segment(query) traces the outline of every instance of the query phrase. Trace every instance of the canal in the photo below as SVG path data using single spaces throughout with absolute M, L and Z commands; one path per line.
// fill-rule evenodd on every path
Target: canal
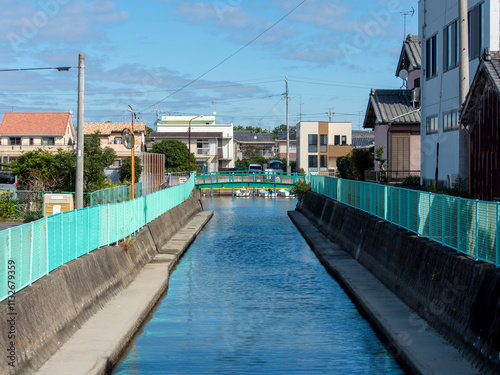
M 326 271 L 288 217 L 286 212 L 295 208 L 296 199 L 236 198 L 209 198 L 202 201 L 206 210 L 215 210 L 215 215 L 192 245 L 171 276 L 168 293 L 140 334 L 130 347 L 127 355 L 115 370 L 114 374 L 126 375 L 137 374 L 404 374 L 395 360 L 388 354 L 368 323 L 362 318 L 349 298 L 337 283 Z

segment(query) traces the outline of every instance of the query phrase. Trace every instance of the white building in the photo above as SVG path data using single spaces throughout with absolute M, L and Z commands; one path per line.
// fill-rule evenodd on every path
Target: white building
M 337 169 L 337 158 L 348 155 L 352 150 L 352 124 L 349 122 L 313 122 L 303 121 L 298 123 L 296 127 L 297 147 L 297 169 L 303 168 L 305 173 L 322 174 L 326 175 L 335 173 Z
M 196 116 L 162 116 L 160 121 L 157 124 L 157 131 L 150 134 L 150 138 L 159 143 L 162 139 L 177 139 L 189 146 L 189 127 L 191 143 L 190 146 L 191 152 L 195 155 L 197 164 L 200 166 L 202 171 L 214 172 L 230 168 L 234 168 L 233 124 L 216 124 L 216 120 L 215 116 L 206 116 L 194 118 Z
M 439 143 L 439 167 L 438 179 L 440 187 L 451 187 L 458 176 L 465 182 L 468 178 L 469 149 L 467 132 L 461 130 L 458 122 L 459 100 L 459 0 L 441 1 L 419 0 L 419 34 L 422 50 L 421 109 L 421 173 L 423 184 L 430 185 L 435 178 L 437 149 Z M 468 0 L 469 16 L 469 85 L 479 64 L 479 58 L 486 47 L 496 51 L 500 49 L 499 25 L 500 5 L 498 0 Z

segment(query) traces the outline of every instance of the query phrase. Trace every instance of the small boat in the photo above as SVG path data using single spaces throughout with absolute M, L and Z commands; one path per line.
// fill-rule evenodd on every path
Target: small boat
M 239 189 L 235 191 L 235 196 L 238 197 L 249 197 L 251 193 L 250 190 L 246 189 Z
M 273 189 L 262 189 L 260 190 L 259 191 L 259 195 L 265 197 L 274 197 L 275 195 Z
M 291 197 L 295 196 L 290 192 L 290 189 L 280 189 L 278 192 L 279 195 L 285 197 Z

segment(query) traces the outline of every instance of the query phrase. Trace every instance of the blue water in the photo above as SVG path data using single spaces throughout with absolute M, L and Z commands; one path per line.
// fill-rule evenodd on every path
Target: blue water
M 193 244 L 171 276 L 168 293 L 144 328 L 143 332 L 132 345 L 128 354 L 113 374 L 370 374 L 403 374 L 395 360 L 387 353 L 369 325 L 360 315 L 346 294 L 325 270 L 295 227 L 287 217 L 287 211 L 295 208 L 295 199 L 235 198 L 214 198 L 203 201 L 205 209 L 217 212 Z

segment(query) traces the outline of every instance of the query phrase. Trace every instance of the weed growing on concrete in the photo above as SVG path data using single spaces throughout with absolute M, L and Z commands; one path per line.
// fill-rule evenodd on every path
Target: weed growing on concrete
M 126 238 L 119 242 L 118 241 L 118 245 L 122 247 L 124 250 L 127 254 L 133 245 L 134 241 L 134 239 L 132 239 Z

